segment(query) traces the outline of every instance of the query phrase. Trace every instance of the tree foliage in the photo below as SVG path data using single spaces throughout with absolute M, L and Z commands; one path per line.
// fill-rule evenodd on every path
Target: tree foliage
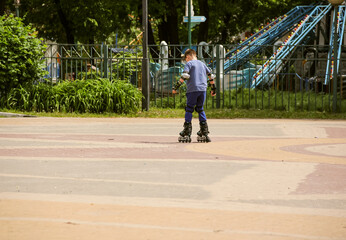
M 42 45 L 41 40 L 36 37 L 37 33 L 31 26 L 25 26 L 19 17 L 18 19 L 12 15 L 5 15 L 0 17 L 0 95 L 3 95 L 7 93 L 13 88 L 27 83 L 31 83 L 44 75 L 43 67 L 44 45 Z
M 127 27 L 131 25 L 131 19 L 129 15 L 132 11 L 130 7 L 133 0 L 123 1 L 99 0 L 76 0 L 72 1 L 68 0 L 33 0 L 29 1 L 22 1 L 20 8 L 21 15 L 23 15 L 25 23 L 32 23 L 38 29 L 40 36 L 46 39 L 53 40 L 62 43 L 68 43 L 72 44 L 78 42 L 87 43 L 104 42 L 118 30 L 120 34 L 128 34 Z
M 34 24 L 37 28 L 41 37 L 64 43 L 82 43 L 107 42 L 115 43 L 115 33 L 126 43 L 136 38 L 141 27 L 142 1 L 138 0 L 62 0 L 32 0 L 30 1 L 22 1 L 21 12 L 26 15 L 25 22 Z M 201 41 L 227 43 L 231 43 L 231 37 L 245 30 L 253 30 L 269 20 L 284 14 L 297 5 L 311 4 L 312 0 L 194 0 L 193 5 L 195 15 L 206 16 L 207 21 L 194 27 L 192 31 L 192 37 L 194 44 Z M 187 24 L 182 21 L 185 11 L 186 0 L 148 0 L 149 22 L 149 44 L 157 44 L 163 40 L 171 44 L 181 44 L 187 42 Z M 10 0 L 1 0 L 9 3 Z M 9 6 L 13 11 L 13 6 Z

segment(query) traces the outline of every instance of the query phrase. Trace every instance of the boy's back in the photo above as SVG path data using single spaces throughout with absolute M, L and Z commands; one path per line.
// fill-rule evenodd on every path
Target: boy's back
M 189 73 L 190 77 L 190 79 L 186 81 L 187 89 L 187 93 L 192 92 L 202 91 L 206 91 L 207 89 L 207 75 L 210 71 L 206 65 L 202 62 L 199 60 L 192 60 L 188 62 L 187 63 L 184 68 L 184 72 L 185 72 Z

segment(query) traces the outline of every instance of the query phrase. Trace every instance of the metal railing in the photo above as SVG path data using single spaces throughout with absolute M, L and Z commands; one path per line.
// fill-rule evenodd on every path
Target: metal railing
M 236 51 L 232 55 L 228 54 L 236 45 L 214 45 L 202 44 L 194 47 L 198 54 L 198 58 L 209 66 L 216 76 L 217 93 L 216 97 L 207 97 L 205 108 L 235 108 L 258 109 L 270 109 L 292 111 L 298 110 L 311 111 L 329 111 L 346 112 L 346 47 L 341 48 L 340 58 L 334 60 L 340 62 L 340 67 L 336 79 L 328 79 L 327 85 L 325 79 L 327 69 L 329 46 L 309 45 L 285 45 L 289 52 L 282 59 L 274 54 L 280 46 L 274 45 L 255 45 L 248 46 L 250 53 L 252 47 L 258 49 L 255 54 L 247 54 L 245 58 Z M 141 89 L 142 83 L 141 75 L 142 67 L 142 46 L 136 45 L 129 46 L 95 45 L 85 45 L 49 44 L 45 55 L 46 69 L 48 74 L 44 77 L 52 83 L 56 83 L 63 80 L 107 78 L 127 81 Z M 181 56 L 187 47 L 182 45 L 150 45 L 147 50 L 150 57 L 150 72 L 151 106 L 162 107 L 183 108 L 185 104 L 184 86 L 180 89 L 178 95 L 171 95 L 172 87 L 183 71 L 183 65 Z M 231 60 L 237 64 L 228 64 Z M 337 84 L 337 88 L 333 88 L 333 84 Z M 337 109 L 332 109 L 334 103 Z

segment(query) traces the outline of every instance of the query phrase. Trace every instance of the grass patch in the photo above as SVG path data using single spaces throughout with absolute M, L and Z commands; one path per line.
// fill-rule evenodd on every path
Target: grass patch
M 290 112 L 288 111 L 262 110 L 232 109 L 207 109 L 206 114 L 208 119 L 237 119 L 241 118 L 258 119 L 325 119 L 346 120 L 346 113 L 315 112 L 303 111 L 294 111 Z M 183 119 L 185 114 L 184 109 L 179 109 L 157 108 L 152 107 L 149 111 L 140 111 L 136 113 L 123 114 L 113 113 L 102 113 L 98 114 L 94 113 L 80 113 L 72 112 L 74 113 L 64 112 L 33 112 L 14 110 L 0 109 L 1 112 L 8 112 L 40 117 L 67 117 L 90 118 L 119 118 L 123 117 L 138 118 L 178 118 Z M 194 119 L 198 119 L 198 115 L 195 111 L 193 114 Z
M 243 109 L 251 111 L 255 111 L 252 109 L 259 109 L 263 110 L 270 109 L 280 111 L 293 112 L 302 112 L 306 111 L 315 112 L 332 112 L 333 97 L 331 94 L 323 93 L 316 93 L 312 91 L 291 92 L 285 91 L 264 90 L 252 89 L 239 89 L 220 93 L 220 106 L 224 109 Z M 160 108 L 179 108 L 184 109 L 186 104 L 186 99 L 185 92 L 182 90 L 180 94 L 173 96 L 168 95 L 164 97 L 156 96 L 156 100 L 152 95 L 151 105 Z M 337 97 L 337 105 L 336 112 L 346 112 L 346 100 L 338 94 Z M 205 109 L 216 109 L 216 97 L 212 98 L 208 92 L 205 104 Z

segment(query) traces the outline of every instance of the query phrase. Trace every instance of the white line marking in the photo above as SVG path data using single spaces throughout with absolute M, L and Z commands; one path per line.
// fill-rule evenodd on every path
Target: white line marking
M 132 181 L 125 180 L 109 179 L 104 179 L 84 178 L 64 177 L 60 177 L 42 176 L 34 175 L 14 174 L 6 174 L 0 173 L 0 177 L 22 178 L 46 179 L 51 180 L 66 180 L 79 181 L 94 182 L 98 182 L 119 183 L 136 184 L 149 185 L 168 186 L 187 187 L 203 187 L 203 185 L 189 184 L 170 183 L 158 182 L 152 182 Z

